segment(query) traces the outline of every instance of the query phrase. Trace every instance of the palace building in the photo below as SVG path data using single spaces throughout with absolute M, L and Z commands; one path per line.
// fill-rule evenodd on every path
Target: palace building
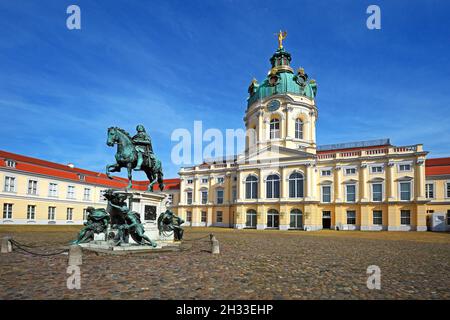
M 266 78 L 260 83 L 253 79 L 248 90 L 249 95 L 244 120 L 248 134 L 245 152 L 238 156 L 226 159 L 216 159 L 191 167 L 185 167 L 180 170 L 180 203 L 174 203 L 174 210 L 192 226 L 219 226 L 239 228 L 274 229 L 286 230 L 291 229 L 317 230 L 324 229 L 357 230 L 426 231 L 428 216 L 435 212 L 444 213 L 446 228 L 450 231 L 450 158 L 426 159 L 428 153 L 421 144 L 402 146 L 392 145 L 389 139 L 320 146 L 316 146 L 316 122 L 318 118 L 318 109 L 315 102 L 317 83 L 309 79 L 304 69 L 300 68 L 295 73 L 291 65 L 291 56 L 281 45 L 270 60 L 271 67 Z
M 402 146 L 392 145 L 389 139 L 316 146 L 316 123 L 318 119 L 318 109 L 315 102 L 317 83 L 309 78 L 304 69 L 300 68 L 295 72 L 291 66 L 291 56 L 281 45 L 270 60 L 271 67 L 266 78 L 260 83 L 254 79 L 250 85 L 244 121 L 248 133 L 244 152 L 236 157 L 210 160 L 196 166 L 180 168 L 179 179 L 167 179 L 165 190 L 172 200 L 172 210 L 191 226 L 217 226 L 224 227 L 287 230 L 291 229 L 314 230 L 326 229 L 355 230 L 425 231 L 429 222 L 438 214 L 446 231 L 450 229 L 450 158 L 427 159 L 428 153 L 421 144 Z M 121 178 L 111 180 L 104 174 L 6 152 L 0 150 L 0 206 L 4 209 L 0 224 L 81 224 L 86 218 L 87 206 L 106 207 L 102 193 L 107 188 L 124 189 L 128 180 Z M 133 187 L 138 190 L 146 190 L 147 181 L 133 181 Z

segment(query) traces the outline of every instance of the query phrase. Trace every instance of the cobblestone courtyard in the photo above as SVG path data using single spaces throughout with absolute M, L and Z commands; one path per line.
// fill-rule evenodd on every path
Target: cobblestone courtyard
M 450 299 L 450 234 L 423 232 L 398 233 L 394 232 L 347 232 L 341 231 L 297 232 L 241 230 L 210 228 L 186 228 L 185 240 L 184 251 L 139 255 L 113 256 L 84 251 L 81 269 L 81 290 L 67 290 L 66 282 L 67 255 L 38 257 L 16 252 L 0 255 L 0 299 Z M 1 226 L 0 237 L 10 235 L 17 241 L 38 246 L 39 250 L 54 252 L 66 245 L 76 234 L 78 227 L 15 227 Z M 369 290 L 366 286 L 367 277 L 366 270 L 369 265 L 378 265 L 381 269 L 381 290 Z M 220 243 L 221 255 L 211 255 L 208 239 L 194 240 L 207 235 L 213 231 Z

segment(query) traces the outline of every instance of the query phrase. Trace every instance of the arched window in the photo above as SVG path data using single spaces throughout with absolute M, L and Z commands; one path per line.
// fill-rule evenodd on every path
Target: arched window
M 246 212 L 246 228 L 256 228 L 256 216 L 257 218 L 256 211 L 251 209 Z
M 289 177 L 289 197 L 292 198 L 302 198 L 304 195 L 304 178 L 302 174 L 297 172 L 293 172 Z
M 278 175 L 274 174 L 267 176 L 266 187 L 266 198 L 279 198 L 280 196 L 280 179 Z
M 275 118 L 270 121 L 270 139 L 275 139 L 280 138 L 280 120 Z
M 258 182 L 258 178 L 255 176 L 251 175 L 246 178 L 246 183 L 245 181 L 246 187 L 246 199 L 257 199 Z
M 303 123 L 301 119 L 296 119 L 295 124 L 295 138 L 298 139 L 303 139 Z
M 290 228 L 295 229 L 302 229 L 303 227 L 302 211 L 298 209 L 292 209 L 290 213 Z
M 268 212 L 267 217 L 267 228 L 279 228 L 279 215 L 278 211 L 274 209 L 270 209 Z

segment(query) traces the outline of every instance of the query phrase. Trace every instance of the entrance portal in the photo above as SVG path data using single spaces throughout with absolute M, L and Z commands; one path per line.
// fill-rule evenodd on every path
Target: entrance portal
M 330 229 L 331 227 L 331 212 L 329 211 L 323 211 L 322 214 L 322 228 L 325 229 Z

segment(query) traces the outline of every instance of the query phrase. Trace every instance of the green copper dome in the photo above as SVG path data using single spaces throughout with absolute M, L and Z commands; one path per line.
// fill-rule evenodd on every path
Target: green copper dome
M 301 67 L 295 75 L 291 66 L 290 68 L 291 55 L 282 48 L 277 50 L 270 60 L 272 67 L 264 81 L 260 85 L 254 78 L 250 85 L 249 90 L 248 106 L 259 100 L 278 94 L 290 93 L 305 96 L 311 99 L 315 98 L 317 91 L 317 83 L 313 80 L 308 81 L 308 76 Z

